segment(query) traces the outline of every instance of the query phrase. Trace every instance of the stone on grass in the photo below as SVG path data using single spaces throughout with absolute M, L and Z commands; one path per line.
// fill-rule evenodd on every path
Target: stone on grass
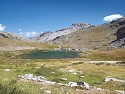
M 37 78 L 38 82 L 39 80 L 40 82 L 46 80 L 44 81 L 48 80 L 46 78 L 42 76 L 38 76 Z
M 76 84 L 82 88 L 89 90 L 90 87 L 88 83 L 84 82 L 77 82 L 78 83 Z
M 121 90 L 114 90 L 118 93 L 121 94 L 125 94 L 125 92 Z
M 84 78 L 84 76 L 80 76 L 80 78 Z
M 62 81 L 67 81 L 67 79 L 65 78 L 61 78 Z
M 102 89 L 100 88 L 95 88 L 99 91 L 102 91 Z
M 32 79 L 33 81 L 37 81 L 37 77 L 33 77 Z
M 51 91 L 47 90 L 42 90 L 47 94 L 51 94 Z
M 71 74 L 78 75 L 76 74 L 78 73 L 74 72 Z
M 76 82 L 69 82 L 67 85 L 71 87 L 77 87 L 78 86 Z
M 57 82 L 47 81 L 43 81 L 42 83 L 44 84 L 55 85 L 56 83 Z
M 121 82 L 125 82 L 125 80 L 121 80 L 114 78 L 106 77 L 104 81 L 106 82 L 113 81 Z
M 9 72 L 11 70 L 9 69 L 5 69 L 6 72 Z
M 74 70 L 68 70 L 68 72 L 74 73 L 76 71 Z
M 30 80 L 33 76 L 33 74 L 25 74 L 24 77 L 28 80 Z

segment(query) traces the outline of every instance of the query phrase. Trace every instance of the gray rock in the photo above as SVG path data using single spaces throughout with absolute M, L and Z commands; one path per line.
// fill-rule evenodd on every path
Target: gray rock
M 121 90 L 114 90 L 120 94 L 125 94 L 125 92 Z
M 27 80 L 28 80 L 32 79 L 33 75 L 34 74 L 26 74 L 24 75 Z
M 32 79 L 33 81 L 37 81 L 37 77 L 33 77 Z
M 67 81 L 67 79 L 65 78 L 61 78 L 62 81 Z
M 70 82 L 66 85 L 72 87 L 77 87 L 78 86 L 76 82 Z
M 77 85 L 85 89 L 89 90 L 90 88 L 89 84 L 85 82 L 77 82 Z
M 38 76 L 37 79 L 40 83 L 41 82 L 48 80 L 46 78 L 42 76 Z
M 125 80 L 120 80 L 115 78 L 107 77 L 106 77 L 104 81 L 106 82 L 113 81 L 121 82 L 125 82 Z
M 47 94 L 51 94 L 51 91 L 47 90 L 42 90 Z
M 114 41 L 107 45 L 109 49 L 110 48 L 116 48 L 120 47 L 121 48 L 125 48 L 125 38 L 124 38 Z
M 118 29 L 115 34 L 117 39 L 114 41 L 113 41 L 107 45 L 109 48 L 116 48 L 120 47 L 125 48 L 125 27 L 122 27 Z M 123 21 L 125 22 L 125 20 Z M 125 23 L 123 24 L 125 25 Z

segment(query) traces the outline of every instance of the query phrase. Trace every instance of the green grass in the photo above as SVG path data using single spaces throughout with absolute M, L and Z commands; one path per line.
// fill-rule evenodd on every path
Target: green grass
M 4 84 L 5 85 L 1 84 L 0 85 L 0 94 L 29 94 L 27 93 L 22 90 L 21 90 L 18 88 L 12 85 Z
M 86 63 L 83 61 L 85 60 L 81 61 L 83 59 L 47 59 L 39 60 L 21 59 L 17 59 L 12 57 L 11 58 L 12 54 L 15 58 L 15 55 L 17 55 L 17 53 L 23 53 L 23 51 L 17 51 L 13 52 L 2 52 L 1 54 L 4 59 L 2 58 L 0 58 L 0 80 L 1 82 L 0 87 L 4 89 L 1 90 L 0 88 L 0 94 L 2 94 L 1 92 L 8 90 L 6 94 L 11 94 L 12 91 L 16 93 L 12 93 L 14 94 L 19 94 L 18 92 L 22 92 L 20 94 L 37 94 L 44 94 L 43 91 L 44 90 L 48 90 L 52 91 L 52 94 L 57 94 L 61 93 L 62 94 L 67 94 L 65 93 L 69 92 L 69 94 L 74 94 L 83 93 L 83 90 L 76 91 L 76 89 L 75 88 L 65 87 L 67 86 L 53 85 L 55 86 L 41 84 L 31 81 L 25 81 L 19 80 L 21 79 L 16 76 L 32 73 L 36 76 L 43 76 L 48 79 L 47 80 L 56 82 L 66 84 L 71 81 L 79 82 L 80 81 L 84 81 L 88 83 L 92 86 L 100 87 L 105 89 L 109 89 L 113 94 L 115 94 L 114 92 L 116 89 L 125 90 L 124 85 L 125 83 L 121 83 L 114 82 L 114 85 L 113 87 L 112 85 L 113 83 L 111 82 L 106 83 L 103 81 L 105 77 L 110 76 L 119 79 L 125 80 L 125 66 L 105 65 L 107 64 L 102 63 L 98 64 L 92 64 Z M 76 70 L 74 71 L 78 74 L 75 75 L 67 71 L 70 70 Z M 90 91 L 91 93 L 89 94 L 97 94 L 100 92 L 96 91 Z M 62 81 L 61 78 L 65 78 L 68 80 L 66 81 Z M 5 71 L 5 69 L 10 69 L 9 73 Z M 79 77 L 81 76 L 86 76 L 83 78 Z M 38 69 L 34 67 L 39 67 Z M 43 65 L 45 66 L 40 66 Z

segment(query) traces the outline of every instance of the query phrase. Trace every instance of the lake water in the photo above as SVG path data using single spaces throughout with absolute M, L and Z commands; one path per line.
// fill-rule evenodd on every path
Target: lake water
M 22 58 L 25 59 L 55 59 L 68 58 L 79 58 L 79 52 L 71 51 L 62 50 L 60 51 L 43 51 L 33 52 L 29 54 L 23 55 Z

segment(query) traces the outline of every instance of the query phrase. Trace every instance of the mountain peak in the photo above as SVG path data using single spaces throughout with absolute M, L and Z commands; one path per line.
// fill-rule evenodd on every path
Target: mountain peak
M 92 26 L 91 24 L 83 23 L 79 22 L 81 23 L 73 23 L 71 26 L 67 28 L 63 28 L 54 32 L 45 32 L 41 34 L 41 35 L 31 39 L 32 40 L 38 41 L 41 42 L 48 42 L 55 39 L 56 38 L 60 36 L 66 35 L 71 33 L 77 30 L 84 29 L 85 29 Z

